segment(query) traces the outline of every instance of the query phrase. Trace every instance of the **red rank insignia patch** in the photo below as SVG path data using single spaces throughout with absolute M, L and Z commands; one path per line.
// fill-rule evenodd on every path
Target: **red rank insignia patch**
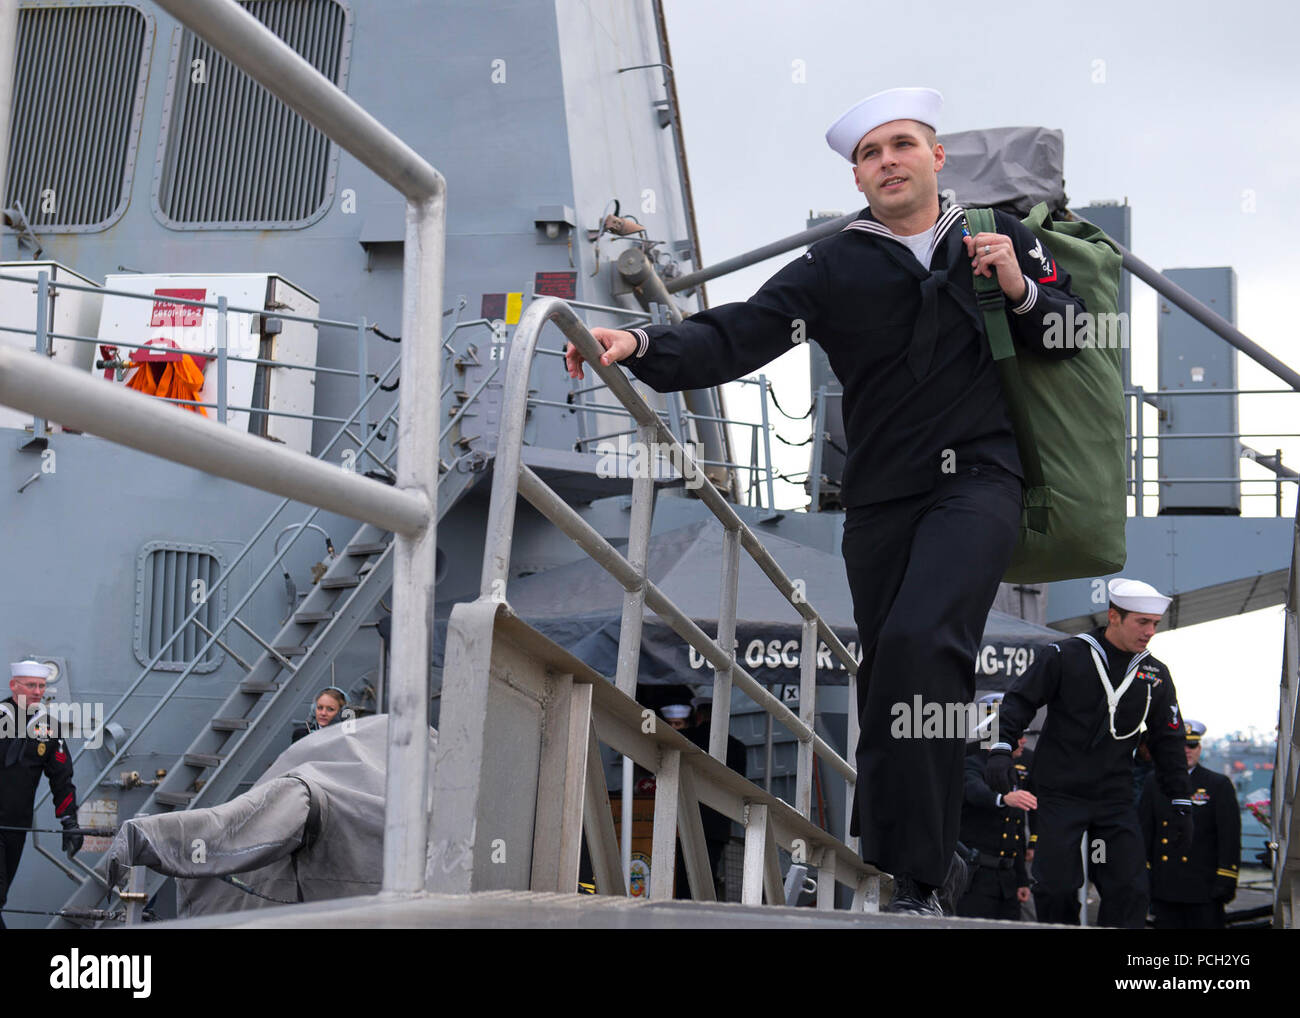
M 66 763 L 68 759 L 66 752 L 60 749 L 55 755 L 56 762 L 61 763 Z

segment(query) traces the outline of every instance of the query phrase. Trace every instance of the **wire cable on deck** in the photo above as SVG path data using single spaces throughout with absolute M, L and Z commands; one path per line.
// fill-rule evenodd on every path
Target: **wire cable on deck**
M 801 442 L 794 442 L 786 438 L 780 434 L 774 431 L 773 433 L 779 441 L 788 446 L 795 447 L 799 447 L 807 445 L 811 443 L 814 437 L 811 434 Z

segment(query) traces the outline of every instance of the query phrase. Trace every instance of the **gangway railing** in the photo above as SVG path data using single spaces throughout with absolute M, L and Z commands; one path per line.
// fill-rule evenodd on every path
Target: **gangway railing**
M 615 578 L 625 590 L 614 689 L 603 683 L 582 693 L 581 709 L 561 720 L 608 734 L 607 743 L 658 773 L 650 893 L 655 898 L 672 897 L 675 836 L 681 833 L 692 891 L 697 898 L 713 896 L 700 879 L 692 807 L 703 801 L 747 827 L 742 901 L 782 900 L 774 846 L 781 843 L 800 862 L 824 862 L 818 907 L 834 908 L 834 883 L 844 883 L 854 890 L 854 907 L 876 907 L 879 895 L 878 871 L 858 860 L 847 829 L 854 811 L 856 770 L 816 733 L 816 656 L 819 637 L 849 673 L 849 703 L 855 702 L 857 662 L 816 609 L 706 477 L 700 467 L 617 367 L 598 364 L 602 349 L 571 307 L 558 298 L 534 299 L 522 317 L 510 347 L 478 602 L 456 607 L 449 630 L 434 805 L 434 830 L 463 832 L 465 842 L 436 844 L 431 888 L 464 891 L 484 886 L 485 847 L 474 839 L 487 809 L 482 793 L 491 764 L 485 750 L 529 741 L 525 734 L 496 732 L 481 716 L 492 709 L 487 646 L 523 626 L 510 614 L 506 597 L 517 499 L 521 495 Z M 718 633 L 712 638 L 645 577 L 655 480 L 648 468 L 634 475 L 627 556 L 619 553 L 521 460 L 529 381 L 541 329 L 553 321 L 579 351 L 636 423 L 638 441 L 646 448 L 670 449 L 669 456 L 724 528 Z M 707 765 L 674 741 L 647 742 L 628 731 L 627 718 L 652 716 L 635 703 L 642 625 L 647 606 L 714 666 L 714 700 Z M 741 550 L 750 556 L 802 619 L 801 694 L 797 716 L 739 665 L 733 652 Z M 799 740 L 794 809 L 729 771 L 724 781 L 716 766 L 725 762 L 732 688 L 738 687 Z M 563 801 L 585 803 L 580 824 L 566 813 L 569 836 L 585 825 L 599 893 L 622 887 L 624 875 L 610 868 L 604 777 L 590 772 L 594 750 L 584 732 L 568 728 L 569 764 L 577 752 L 588 766 L 567 772 Z M 840 838 L 811 824 L 813 758 L 817 756 L 846 779 L 845 831 Z M 849 710 L 847 746 L 855 746 L 858 737 L 856 712 Z M 571 890 L 577 871 L 568 869 L 554 889 Z M 563 858 L 577 860 L 575 840 L 560 848 Z M 572 666 L 572 682 L 593 682 L 583 669 Z M 539 789 L 554 785 L 558 779 L 542 770 Z M 818 847 L 816 859 L 799 858 L 811 845 Z M 543 825 L 542 794 L 539 790 L 537 824 Z M 521 684 L 524 668 L 510 674 Z M 624 832 L 631 817 L 624 807 Z M 682 803 L 688 815 L 678 823 Z
M 1300 810 L 1295 809 L 1300 791 L 1300 727 L 1297 723 L 1300 706 L 1300 513 L 1294 531 L 1285 611 L 1283 660 L 1280 687 L 1277 750 L 1271 799 L 1274 896 L 1274 926 L 1294 929 L 1300 915 Z

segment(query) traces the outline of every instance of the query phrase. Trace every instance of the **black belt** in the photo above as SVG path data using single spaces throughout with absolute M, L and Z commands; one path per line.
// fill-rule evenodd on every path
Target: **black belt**
M 1008 870 L 1013 868 L 1015 864 L 1015 860 L 1004 857 L 995 857 L 988 853 L 980 851 L 976 861 L 978 865 L 988 868 L 1000 870 Z

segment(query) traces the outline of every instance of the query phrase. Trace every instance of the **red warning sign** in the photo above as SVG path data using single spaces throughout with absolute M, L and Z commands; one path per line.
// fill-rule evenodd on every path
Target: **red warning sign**
M 154 300 L 150 327 L 194 327 L 202 324 L 203 308 L 180 304 L 167 300 Z M 155 297 L 168 297 L 194 301 L 204 301 L 206 294 L 206 289 L 156 289 L 154 293 Z
M 539 272 L 535 273 L 534 292 L 539 296 L 550 296 L 569 300 L 576 299 L 576 272 L 561 271 L 559 272 Z

